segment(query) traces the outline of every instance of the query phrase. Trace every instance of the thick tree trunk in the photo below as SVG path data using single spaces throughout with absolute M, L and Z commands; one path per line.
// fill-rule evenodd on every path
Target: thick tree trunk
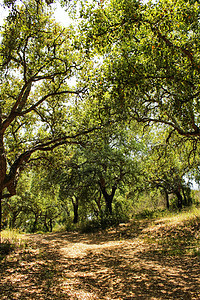
M 106 212 L 110 214 L 111 216 L 112 212 L 112 204 L 116 189 L 117 189 L 116 185 L 115 184 L 112 188 L 112 190 L 111 194 L 108 194 L 105 187 L 105 180 L 102 178 L 101 177 L 100 183 L 100 187 L 105 200 L 106 206 Z
M 4 146 L 3 139 L 3 135 L 1 131 L 0 136 L 0 243 L 1 245 L 1 240 L 2 222 L 2 198 L 4 186 L 4 183 L 6 175 L 6 162 Z M 2 121 L 0 118 L 0 125 L 2 125 Z
M 181 208 L 182 210 L 183 200 L 182 196 L 180 192 L 180 191 L 177 190 L 175 193 L 177 197 L 177 206 L 180 212 Z
M 106 193 L 108 192 L 105 192 L 104 195 L 105 200 L 106 204 L 106 211 L 109 212 L 110 215 L 112 215 L 112 205 L 113 197 L 110 195 Z
M 164 190 L 166 202 L 166 206 L 169 211 L 169 195 L 167 191 L 165 190 Z
M 191 191 L 190 187 L 182 187 L 182 192 L 184 200 L 184 206 L 190 206 L 192 203 Z

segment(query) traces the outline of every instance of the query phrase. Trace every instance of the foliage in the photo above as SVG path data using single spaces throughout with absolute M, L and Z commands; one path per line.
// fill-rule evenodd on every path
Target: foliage
M 116 0 L 93 2 L 81 1 L 76 7 L 76 1 L 72 1 L 71 6 L 78 21 L 78 26 L 61 27 L 52 17 L 51 1 L 30 1 L 3 1 L 9 9 L 9 14 L 5 21 L 1 31 L 0 58 L 0 98 L 0 198 L 3 209 L 3 225 L 34 232 L 38 230 L 52 231 L 55 227 L 72 229 L 80 227 L 91 228 L 103 228 L 126 220 L 141 209 L 153 209 L 163 205 L 164 198 L 167 208 L 174 206 L 181 209 L 192 204 L 191 182 L 195 179 L 199 182 L 199 100 L 199 31 L 200 5 L 195 1 L 178 0 L 174 2 L 167 0 L 144 3 L 137 0 Z M 70 1 L 64 1 L 60 3 L 66 8 Z M 147 216 L 152 214 L 148 211 L 144 212 Z
M 174 194 L 178 199 L 176 206 L 188 206 L 192 204 L 191 188 L 194 177 L 190 171 L 195 168 L 196 164 L 195 160 L 188 161 L 191 151 L 191 144 L 186 140 L 184 141 L 178 137 L 180 136 L 174 135 L 169 144 L 168 140 L 164 138 L 167 134 L 165 131 L 160 129 L 158 132 L 148 132 L 148 136 L 146 142 L 147 147 L 144 153 L 143 159 L 144 167 L 143 166 L 144 173 L 145 187 L 150 189 L 151 188 L 159 189 L 166 199 L 166 204 L 169 209 L 169 195 Z M 163 134 L 164 140 L 160 139 L 160 134 Z M 181 203 L 179 203 L 179 197 L 183 199 L 180 199 Z
M 113 0 L 99 6 L 92 7 L 82 10 L 85 20 L 81 29 L 88 35 L 87 46 L 102 55 L 104 63 L 99 71 L 97 81 L 100 86 L 96 93 L 99 100 L 104 99 L 110 110 L 124 118 L 135 119 L 139 122 L 162 124 L 169 126 L 171 133 L 175 132 L 192 140 L 197 144 L 199 137 L 199 109 L 198 105 L 199 89 L 199 13 L 200 6 L 197 1 L 190 1 L 180 0 L 173 2 L 169 0 L 153 2 L 149 1 L 146 5 L 135 0 L 125 1 Z
M 77 128 L 71 114 L 70 106 L 72 106 L 75 100 L 83 91 L 84 87 L 79 84 L 76 89 L 70 86 L 69 80 L 79 72 L 84 72 L 86 67 L 84 56 L 76 46 L 78 39 L 74 31 L 71 27 L 67 28 L 63 28 L 57 24 L 51 17 L 50 9 L 46 6 L 37 6 L 35 2 L 26 2 L 19 6 L 15 5 L 12 9 L 3 26 L 1 33 L 2 37 L 0 50 L 1 64 L 1 124 L 0 128 L 1 152 L 1 189 L 2 193 L 7 187 L 9 194 L 3 196 L 4 198 L 9 196 L 15 194 L 18 175 L 22 167 L 30 160 L 31 156 L 37 152 L 37 160 L 41 157 L 41 151 L 49 151 L 63 144 L 72 142 L 71 140 L 76 138 L 82 135 L 84 128 Z M 69 95 L 73 95 L 71 101 Z
M 53 185 L 48 184 L 47 179 L 45 175 L 45 170 L 38 169 L 23 173 L 19 181 L 18 188 L 18 196 L 14 196 L 9 199 L 4 203 L 3 208 L 3 222 L 4 226 L 8 226 L 11 228 L 20 228 L 21 231 L 34 232 L 38 230 L 47 231 L 52 231 L 55 221 L 60 214 L 61 209 L 60 204 L 57 197 L 58 191 L 57 187 Z

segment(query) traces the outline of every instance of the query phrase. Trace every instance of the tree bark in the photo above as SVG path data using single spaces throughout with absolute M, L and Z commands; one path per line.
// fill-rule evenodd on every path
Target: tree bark
M 44 221 L 44 226 L 47 232 L 49 231 L 49 228 L 47 224 L 47 211 L 45 212 Z
M 0 133 L 0 245 L 2 241 L 1 235 L 2 227 L 2 203 L 3 195 L 4 183 L 6 175 L 6 163 L 5 152 L 3 140 L 3 135 L 4 134 Z M 1 119 L 0 121 L 0 122 L 2 126 Z
M 95 209 L 95 212 L 96 216 L 100 216 L 99 215 L 101 212 L 102 211 L 101 206 L 101 197 L 102 193 L 100 189 L 100 194 L 98 198 L 96 199 L 95 200 L 95 201 L 97 205 L 97 209 Z
M 53 222 L 52 218 L 50 218 L 49 223 L 50 230 L 49 228 L 50 232 L 52 232 L 53 228 Z
M 36 230 L 37 225 L 39 217 L 39 213 L 34 213 L 35 217 L 34 224 L 33 222 L 32 232 L 34 233 Z
M 185 192 L 184 187 L 182 187 L 183 201 L 183 205 L 186 206 L 188 205 L 188 200 Z
M 76 224 L 78 223 L 78 200 L 75 196 L 74 199 L 75 197 L 75 202 L 73 198 L 72 197 L 72 201 L 74 212 L 74 216 L 73 223 Z
M 2 225 L 2 191 L 0 194 L 0 244 L 1 246 L 1 241 L 2 241 L 1 237 Z
M 100 181 L 100 188 L 104 197 L 106 205 L 106 212 L 108 212 L 111 216 L 112 214 L 112 204 L 116 189 L 117 189 L 117 187 L 115 184 L 112 188 L 112 190 L 111 194 L 108 194 L 105 187 L 105 182 L 104 178 L 101 178 Z
M 177 206 L 180 212 L 181 208 L 182 210 L 183 203 L 183 199 L 181 194 L 180 191 L 177 190 L 175 193 L 177 197 Z
M 190 187 L 185 187 L 183 186 L 181 190 L 182 190 L 182 192 L 184 200 L 184 206 L 190 206 L 192 203 L 191 191 Z
M 3 193 L 3 190 L 4 186 L 3 185 L 5 180 L 6 174 L 6 163 L 5 152 L 3 139 L 3 135 L 4 134 L 0 133 L 0 189 Z
M 16 211 L 12 214 L 12 218 L 10 220 L 10 228 L 13 229 L 15 225 L 16 220 L 19 213 L 20 212 L 16 212 Z
M 164 190 L 166 202 L 166 206 L 169 211 L 169 195 L 167 191 L 165 190 Z
M 103 194 L 105 199 L 106 205 L 106 211 L 109 212 L 110 215 L 112 215 L 112 203 L 113 197 L 110 195 L 105 191 Z

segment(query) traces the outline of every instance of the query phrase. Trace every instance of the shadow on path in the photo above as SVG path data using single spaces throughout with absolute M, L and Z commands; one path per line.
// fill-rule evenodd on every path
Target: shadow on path
M 142 236 L 143 229 L 148 228 L 148 224 L 142 224 L 138 223 L 131 226 L 124 225 L 118 228 L 105 232 L 90 234 L 66 233 L 56 233 L 44 235 L 29 235 L 30 245 L 26 250 L 12 254 L 0 264 L 1 271 L 0 280 L 1 280 L 0 291 L 3 299 L 81 299 L 79 300 L 88 299 L 164 299 L 183 299 L 187 300 L 194 299 L 200 299 L 200 270 L 199 257 L 185 256 L 168 256 L 162 252 L 156 251 L 156 246 L 149 245 Z

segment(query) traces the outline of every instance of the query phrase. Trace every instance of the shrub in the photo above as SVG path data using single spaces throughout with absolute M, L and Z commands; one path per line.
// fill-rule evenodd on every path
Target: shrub
M 19 248 L 24 248 L 26 247 L 26 243 L 24 239 L 22 239 L 22 234 L 21 234 L 16 230 L 9 230 L 7 229 L 1 232 L 1 238 L 2 242 L 0 245 L 0 259 L 1 259 L 7 255 L 12 251 Z

